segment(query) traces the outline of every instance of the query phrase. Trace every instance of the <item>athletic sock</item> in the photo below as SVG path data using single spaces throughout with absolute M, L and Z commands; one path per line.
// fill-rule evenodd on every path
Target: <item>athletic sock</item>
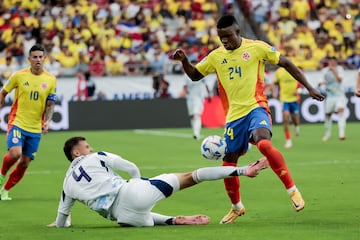
M 11 158 L 9 153 L 6 153 L 3 157 L 1 172 L 1 175 L 5 176 L 9 170 L 17 161 L 18 160 L 14 160 Z
M 287 190 L 289 188 L 293 186 L 294 186 L 294 182 L 287 167 L 284 159 L 280 151 L 273 147 L 270 140 L 265 139 L 258 142 L 257 146 L 260 152 L 268 159 L 269 163 L 269 164 L 272 169 L 282 182 Z
M 226 178 L 224 180 L 225 190 L 227 191 L 227 195 L 228 195 L 232 203 L 232 204 L 236 204 L 240 202 L 240 180 L 238 176 L 234 176 L 236 177 Z M 237 165 L 237 163 L 225 162 L 223 161 L 222 165 L 225 166 L 232 166 L 236 167 Z
M 344 113 L 340 113 L 342 114 L 338 114 L 338 120 L 339 136 L 340 138 L 344 138 L 345 136 L 345 135 L 346 119 Z
M 209 181 L 221 179 L 233 176 L 245 176 L 248 166 L 241 167 L 227 166 L 220 166 L 218 167 L 210 167 L 200 168 L 194 171 L 193 170 L 192 177 L 193 175 L 193 180 L 198 183 L 204 181 Z
M 285 139 L 287 140 L 291 140 L 291 134 L 290 130 L 286 130 L 285 133 Z
M 16 167 L 11 173 L 8 180 L 4 186 L 4 189 L 8 191 L 14 186 L 21 180 L 25 173 L 27 168 L 16 166 Z
M 330 116 L 329 118 L 327 117 L 326 116 L 324 123 L 325 131 L 325 135 L 326 137 L 330 137 L 331 135 L 332 124 L 332 120 Z

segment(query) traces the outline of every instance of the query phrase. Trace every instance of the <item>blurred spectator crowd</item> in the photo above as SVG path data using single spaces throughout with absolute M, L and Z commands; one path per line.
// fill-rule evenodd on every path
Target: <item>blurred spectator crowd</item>
M 27 56 L 29 48 L 36 42 L 43 44 L 49 54 L 44 67 L 58 77 L 72 77 L 88 72 L 93 76 L 152 75 L 154 79 L 162 79 L 165 74 L 182 73 L 182 67 L 177 63 L 168 58 L 176 48 L 184 48 L 191 59 L 197 61 L 219 45 L 216 30 L 216 21 L 222 12 L 232 13 L 235 1 L 191 0 L 141 0 L 135 1 L 121 0 L 4 0 L 0 3 L 0 79 L 6 79 L 13 71 L 27 66 Z M 360 27 L 359 0 L 237 0 L 246 18 L 255 22 L 260 30 L 266 32 L 268 41 L 289 57 L 300 67 L 305 70 L 319 70 L 326 56 L 336 56 L 341 64 L 348 69 L 360 68 Z M 157 87 L 165 84 L 162 82 L 154 82 Z
M 110 0 L 3 0 L 0 4 L 0 69 L 1 77 L 6 79 L 10 73 L 27 65 L 28 50 L 34 43 L 38 42 L 44 45 L 49 55 L 44 67 L 58 77 L 76 76 L 80 73 L 88 72 L 93 76 L 137 75 L 146 74 L 156 76 L 172 73 L 181 73 L 181 67 L 169 59 L 169 55 L 178 47 L 186 49 L 191 59 L 199 60 L 207 53 L 218 45 L 215 22 L 218 17 L 219 8 L 215 1 L 207 0 L 198 0 L 194 1 L 186 0 L 152 0 L 148 1 Z
M 266 1 L 262 0 L 244 0 L 239 2 L 241 8 L 246 10 L 245 15 L 256 23 L 260 30 L 265 31 L 269 41 L 275 46 L 284 54 L 290 57 L 296 65 L 307 71 L 322 69 L 326 57 L 336 57 L 341 65 L 347 69 L 355 69 L 360 68 L 360 27 L 359 0 L 270 0 Z

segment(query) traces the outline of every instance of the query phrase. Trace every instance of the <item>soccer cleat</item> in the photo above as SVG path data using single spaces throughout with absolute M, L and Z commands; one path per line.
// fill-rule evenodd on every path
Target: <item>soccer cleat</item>
M 268 166 L 269 168 L 269 163 L 265 156 L 255 162 L 252 163 L 248 165 L 248 167 L 245 172 L 245 176 L 251 177 L 252 178 L 257 176 L 261 170 L 266 169 Z
M 294 208 L 296 211 L 301 211 L 303 208 L 304 210 L 305 202 L 302 197 L 300 192 L 297 190 L 295 190 L 290 193 L 290 197 Z
M 326 142 L 327 141 L 330 139 L 330 136 L 326 135 L 324 137 L 323 135 L 322 141 Z
M 342 141 L 346 140 L 346 137 L 339 137 L 339 140 Z
M 173 219 L 173 224 L 176 225 L 205 225 L 209 223 L 210 222 L 210 218 L 208 216 L 204 215 L 194 215 L 192 216 L 178 216 Z
M 12 198 L 8 196 L 9 191 L 5 190 L 6 189 L 1 189 L 0 192 L 0 200 L 3 201 L 12 200 Z
M 284 146 L 286 148 L 291 148 L 292 146 L 292 141 L 291 140 L 287 140 Z
M 244 215 L 245 213 L 245 207 L 243 207 L 239 210 L 237 210 L 232 208 L 223 218 L 220 222 L 220 224 L 231 224 L 240 216 Z

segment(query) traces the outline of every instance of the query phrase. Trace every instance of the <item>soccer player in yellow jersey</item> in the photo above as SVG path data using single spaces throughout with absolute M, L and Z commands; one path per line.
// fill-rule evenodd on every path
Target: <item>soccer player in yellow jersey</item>
M 265 61 L 283 67 L 308 90 L 310 95 L 316 100 L 323 101 L 325 97 L 309 84 L 302 72 L 287 58 L 283 56 L 273 47 L 262 41 L 252 40 L 244 38 L 240 35 L 240 27 L 233 15 L 224 15 L 217 21 L 217 32 L 223 46 L 212 51 L 201 61 L 194 66 L 190 62 L 184 51 L 178 48 L 174 53 L 172 58 L 181 62 L 185 72 L 193 81 L 197 81 L 209 74 L 215 72 L 218 78 L 218 89 L 226 115 L 226 123 L 224 135 L 229 149 L 223 159 L 223 166 L 236 166 L 239 157 L 247 152 L 249 142 L 255 144 L 259 150 L 268 160 L 271 168 L 283 183 L 289 195 L 295 210 L 300 212 L 304 207 L 305 203 L 291 176 L 281 152 L 274 147 L 270 140 L 272 135 L 271 131 L 272 123 L 267 98 L 264 93 L 264 75 Z M 240 194 L 240 182 L 238 177 L 224 179 L 227 193 L 232 202 L 232 206 L 228 214 L 221 220 L 220 224 L 229 224 L 234 222 L 237 217 L 245 214 L 245 208 L 241 201 Z
M 301 85 L 292 75 L 283 68 L 276 69 L 273 90 L 273 98 L 279 98 L 282 103 L 283 121 L 284 132 L 286 141 L 285 148 L 291 148 L 292 144 L 290 127 L 291 120 L 295 127 L 295 135 L 297 136 L 299 135 L 300 115 L 300 110 L 299 106 L 300 96 L 298 92 Z M 279 89 L 279 95 L 276 88 L 276 84 Z
M 48 132 L 50 122 L 53 115 L 56 97 L 56 78 L 47 71 L 43 69 L 43 65 L 45 58 L 45 50 L 42 45 L 36 44 L 30 48 L 28 60 L 31 67 L 16 71 L 8 80 L 0 91 L 0 107 L 1 107 L 7 94 L 15 90 L 13 103 L 8 118 L 7 144 L 8 152 L 4 155 L 0 175 L 0 186 L 2 186 L 0 193 L 1 200 L 12 200 L 8 195 L 8 191 L 18 183 L 24 175 L 31 161 L 34 160 L 40 141 L 42 135 Z M 6 183 L 5 177 L 9 169 L 16 163 L 18 163 L 11 173 Z

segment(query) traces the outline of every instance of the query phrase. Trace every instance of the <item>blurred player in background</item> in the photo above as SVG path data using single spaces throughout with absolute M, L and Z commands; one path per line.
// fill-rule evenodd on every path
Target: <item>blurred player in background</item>
M 233 176 L 243 176 L 254 177 L 263 169 L 268 168 L 268 161 L 263 158 L 247 166 L 239 167 L 210 167 L 198 169 L 192 172 L 182 173 L 163 174 L 150 178 L 142 178 L 138 167 L 133 163 L 115 154 L 107 152 L 93 152 L 93 148 L 89 145 L 84 137 L 72 137 L 65 142 L 63 150 L 67 158 L 71 163 L 64 180 L 56 221 L 48 225 L 50 227 L 66 227 L 72 225 L 69 219 L 70 213 L 75 201 L 79 201 L 109 220 L 116 221 L 121 225 L 141 227 L 159 225 L 188 225 L 209 224 L 209 217 L 204 215 L 184 216 L 168 216 L 151 212 L 156 203 L 183 189 L 193 186 L 203 181 L 207 181 L 216 180 Z M 128 182 L 114 171 L 119 170 L 126 172 L 131 178 Z
M 286 142 L 285 143 L 285 148 L 292 148 L 292 143 L 290 127 L 291 121 L 294 125 L 295 129 L 295 135 L 298 136 L 300 129 L 300 106 L 299 108 L 300 97 L 299 90 L 301 86 L 297 80 L 288 72 L 283 68 L 278 68 L 275 72 L 275 76 L 272 89 L 272 96 L 275 98 L 279 98 L 282 104 L 283 122 L 284 133 Z
M 209 89 L 204 78 L 197 82 L 192 81 L 185 73 L 185 82 L 182 93 L 181 92 L 180 97 L 186 97 L 187 108 L 190 119 L 191 126 L 193 131 L 193 135 L 194 139 L 200 139 L 200 134 L 202 126 L 201 117 L 202 113 L 204 109 L 204 100 L 207 96 L 209 102 L 211 99 L 211 94 Z
M 325 98 L 314 88 L 310 85 L 301 71 L 287 58 L 283 56 L 273 47 L 262 41 L 257 41 L 244 38 L 240 36 L 240 27 L 233 15 L 224 15 L 217 22 L 218 35 L 223 45 L 212 51 L 196 65 L 191 64 L 187 56 L 183 50 L 177 49 L 173 55 L 173 59 L 181 62 L 185 72 L 194 81 L 198 81 L 208 74 L 216 72 L 217 76 L 219 93 L 227 116 L 224 136 L 228 146 L 228 151 L 223 160 L 223 166 L 237 166 L 238 158 L 247 152 L 249 142 L 255 144 L 260 152 L 267 158 L 272 169 L 284 185 L 295 210 L 299 211 L 304 208 L 305 203 L 286 165 L 285 160 L 280 151 L 273 146 L 270 140 L 272 135 L 272 122 L 268 105 L 267 98 L 264 93 L 264 77 L 265 61 L 283 67 L 298 81 L 306 88 L 314 99 L 321 101 Z M 229 224 L 234 222 L 236 218 L 246 213 L 240 197 L 240 181 L 238 177 L 224 179 L 225 187 L 232 204 L 230 211 L 225 215 L 219 224 Z
M 360 97 L 360 67 L 358 70 L 357 80 L 356 84 L 355 95 L 358 97 Z
M 3 158 L 0 176 L 0 186 L 2 186 L 0 193 L 1 200 L 12 200 L 8 195 L 8 191 L 18 183 L 24 175 L 31 161 L 34 160 L 40 141 L 42 134 L 48 132 L 50 122 L 53 115 L 56 98 L 56 78 L 48 72 L 43 69 L 43 65 L 45 58 L 45 50 L 43 46 L 36 44 L 30 48 L 28 60 L 30 64 L 30 68 L 26 68 L 13 73 L 0 91 L 0 107 L 1 107 L 8 93 L 15 89 L 14 100 L 8 119 L 7 145 L 8 151 Z M 6 183 L 5 176 L 12 166 L 17 163 L 17 165 L 11 173 Z
M 328 57 L 328 66 L 322 69 L 323 81 L 319 85 L 325 87 L 326 96 L 325 105 L 325 123 L 324 121 L 325 129 L 325 133 L 322 139 L 323 141 L 327 141 L 331 138 L 332 122 L 332 114 L 337 112 L 338 122 L 338 135 L 340 140 L 345 140 L 345 135 L 346 121 L 345 110 L 347 102 L 347 98 L 345 94 L 345 90 L 342 84 L 344 77 L 344 68 L 338 64 L 336 57 Z

